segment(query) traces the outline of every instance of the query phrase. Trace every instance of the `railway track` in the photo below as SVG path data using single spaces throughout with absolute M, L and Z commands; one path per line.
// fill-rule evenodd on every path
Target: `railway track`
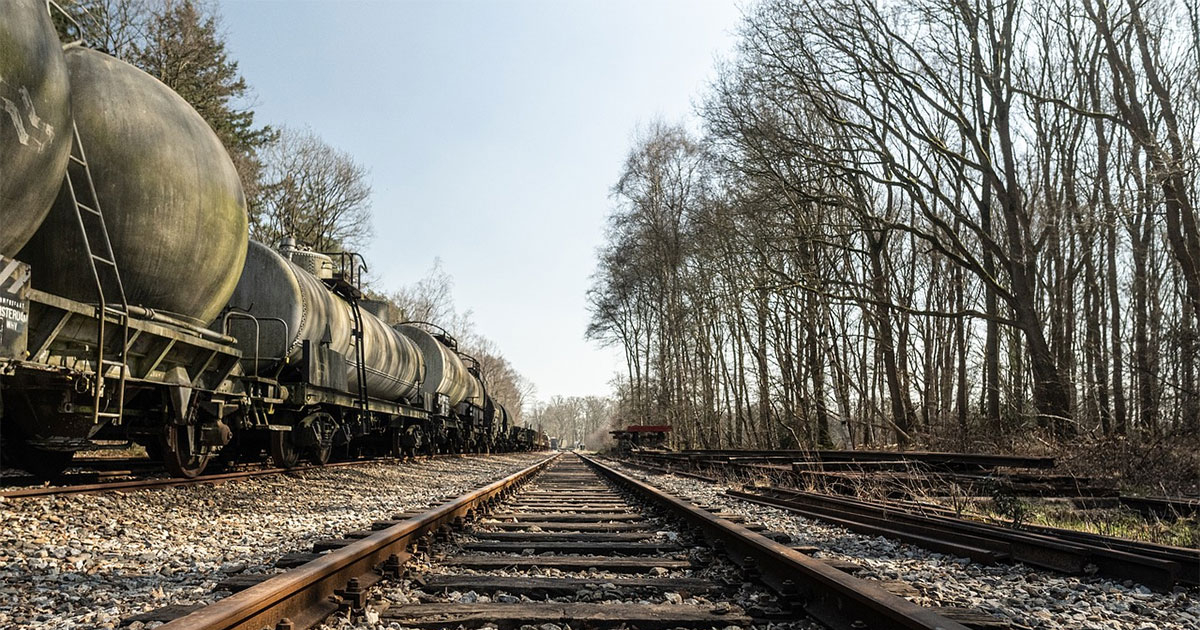
M 963 519 L 950 510 L 862 500 L 782 488 L 766 487 L 744 491 L 728 490 L 727 495 L 749 502 L 780 508 L 793 513 L 839 525 L 856 532 L 887 537 L 984 563 L 1017 562 L 1072 575 L 1096 574 L 1118 580 L 1130 579 L 1161 591 L 1168 591 L 1177 584 L 1200 585 L 1200 551 L 1063 529 L 1028 525 L 1019 529 Z
M 67 485 L 22 487 L 0 491 L 0 497 L 7 499 L 85 494 L 95 494 L 107 492 L 168 488 L 192 485 L 220 483 L 243 479 L 326 468 L 351 467 L 387 461 L 379 459 L 364 459 L 318 465 L 301 465 L 290 468 L 258 467 L 222 473 L 205 474 L 190 478 L 178 477 L 155 477 L 136 479 L 121 479 L 106 481 L 101 480 L 112 476 L 126 477 L 142 474 L 165 474 L 161 466 L 145 467 L 130 466 L 131 470 L 125 470 L 120 467 L 98 473 L 76 473 L 84 478 L 81 482 L 71 483 L 69 478 Z M 466 457 L 461 454 L 416 455 L 405 460 Z M 5 479 L 0 479 L 0 486 L 9 482 Z
M 299 558 L 308 561 L 285 573 L 251 578 L 224 587 L 239 592 L 196 610 L 138 617 L 139 621 L 170 620 L 161 630 L 290 630 L 312 627 L 335 613 L 363 617 L 385 625 L 395 622 L 405 628 L 492 627 L 504 630 L 548 624 L 593 628 L 678 628 L 773 627 L 892 628 L 960 630 L 966 626 L 888 592 L 879 583 L 858 579 L 720 515 L 711 513 L 582 456 L 552 456 L 513 475 L 419 514 L 376 524 L 372 531 L 348 534 L 345 539 L 318 544 L 329 552 Z M 409 570 L 404 564 L 417 553 L 420 560 Z
M 983 563 L 1017 562 L 1070 575 L 1099 575 L 1119 580 L 1132 580 L 1165 593 L 1178 584 L 1200 586 L 1200 551 L 1064 529 L 1029 525 L 1015 528 L 965 519 L 951 510 L 933 505 L 900 500 L 881 502 L 785 487 L 756 485 L 724 492 L 727 496 L 748 502 L 778 508 L 805 517 L 837 525 L 861 534 L 881 536 Z M 720 483 L 717 478 L 640 461 L 622 461 L 627 465 L 657 472 L 683 475 L 711 483 Z

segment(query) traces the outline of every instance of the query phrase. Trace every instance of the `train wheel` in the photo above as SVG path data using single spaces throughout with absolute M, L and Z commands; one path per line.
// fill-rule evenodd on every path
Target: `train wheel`
M 330 461 L 333 450 L 333 444 L 323 446 L 319 445 L 309 448 L 306 453 L 308 461 L 314 465 L 319 466 L 324 466 Z M 346 458 L 349 459 L 348 453 Z
M 291 468 L 296 466 L 300 458 L 300 450 L 295 444 L 290 431 L 271 431 L 269 439 L 270 453 L 273 465 L 279 468 Z
M 413 456 L 415 454 L 416 446 L 419 436 L 408 429 L 402 428 L 395 428 L 391 430 L 391 455 L 396 458 L 401 459 Z
M 181 426 L 169 423 L 163 430 L 161 445 L 162 460 L 170 473 L 175 476 L 187 478 L 194 478 L 203 472 L 209 462 L 210 456 L 207 452 L 198 455 L 196 426 L 192 425 Z

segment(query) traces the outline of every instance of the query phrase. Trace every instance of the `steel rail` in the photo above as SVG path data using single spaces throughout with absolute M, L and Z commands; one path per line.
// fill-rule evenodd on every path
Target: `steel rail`
M 179 477 L 169 477 L 150 479 L 141 479 L 60 486 L 29 487 L 0 491 L 0 496 L 6 499 L 83 494 L 94 494 L 113 491 L 156 489 L 210 483 L 214 483 L 294 472 L 357 466 L 390 461 L 386 459 L 371 459 L 329 463 L 322 465 L 305 465 L 288 468 L 268 468 L 202 475 L 193 478 Z M 399 461 L 419 461 L 427 459 L 466 457 L 470 454 L 421 455 Z
M 934 451 L 810 450 L 751 450 L 729 449 L 700 449 L 665 453 L 667 457 L 721 460 L 725 458 L 757 459 L 761 461 L 798 461 L 859 462 L 905 460 L 939 465 L 958 466 L 1039 468 L 1054 468 L 1055 458 L 1047 456 L 1023 456 L 983 453 L 965 453 Z
M 987 561 L 971 552 L 971 548 L 999 553 L 990 561 L 1011 561 L 1072 574 L 1086 574 L 1089 566 L 1099 574 L 1115 579 L 1131 579 L 1158 590 L 1168 591 L 1179 581 L 1195 584 L 1200 576 L 1200 551 L 1054 528 L 1037 526 L 1012 528 L 935 513 L 925 513 L 903 506 L 790 489 L 756 488 L 752 492 L 727 490 L 727 495 L 741 500 L 779 508 L 811 518 L 829 521 L 857 532 L 904 540 L 925 547 L 944 551 L 946 547 L 961 546 L 948 552 Z
M 684 519 L 749 570 L 758 572 L 763 582 L 823 623 L 833 628 L 850 630 L 863 628 L 927 630 L 967 630 L 965 626 L 890 593 L 869 581 L 857 578 L 777 542 L 670 495 L 588 457 L 578 456 L 616 484 Z
M 337 598 L 352 594 L 352 579 L 362 583 L 378 576 L 374 569 L 386 562 L 396 566 L 408 557 L 407 549 L 410 544 L 459 518 L 465 518 L 481 506 L 511 492 L 559 456 L 552 455 L 537 463 L 507 477 L 461 496 L 428 511 L 321 556 L 314 560 L 160 626 L 160 630 L 261 630 L 265 628 L 306 628 L 318 624 L 339 608 Z

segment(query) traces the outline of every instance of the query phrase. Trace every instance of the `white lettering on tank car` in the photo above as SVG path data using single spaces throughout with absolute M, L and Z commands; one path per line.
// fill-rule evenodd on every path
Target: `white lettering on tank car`
M 26 86 L 21 86 L 18 90 L 25 111 L 16 103 L 8 98 L 0 96 L 0 105 L 7 114 L 17 134 L 18 141 L 25 146 L 29 146 L 31 141 L 39 154 L 54 137 L 54 130 L 53 126 L 41 120 L 37 113 L 32 99 Z M 24 123 L 27 118 L 30 128 L 44 136 L 44 140 L 33 137 Z M 8 85 L 2 76 L 0 76 L 0 85 Z

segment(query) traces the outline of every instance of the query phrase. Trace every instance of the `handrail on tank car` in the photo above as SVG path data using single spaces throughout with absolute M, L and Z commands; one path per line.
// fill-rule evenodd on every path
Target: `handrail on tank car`
M 321 254 L 329 257 L 332 259 L 336 257 L 338 261 L 336 274 L 341 274 L 342 280 L 353 286 L 357 290 L 361 291 L 361 283 L 362 273 L 369 270 L 364 258 L 359 252 L 351 252 L 341 251 L 339 252 L 320 252 Z M 354 264 L 356 258 L 359 264 Z
M 69 22 L 74 28 L 77 37 L 72 41 L 67 43 L 69 45 L 84 45 L 85 32 L 81 23 L 58 3 L 54 0 L 46 0 L 47 11 L 53 23 L 56 9 L 61 18 Z M 91 17 L 91 11 L 80 4 L 75 6 Z
M 399 323 L 402 325 L 419 325 L 431 328 L 438 332 L 444 340 L 442 344 L 457 352 L 458 343 L 456 338 L 451 335 L 444 327 L 428 321 L 422 320 L 410 320 Z
M 277 317 L 257 317 L 244 311 L 230 309 L 222 318 L 222 328 L 225 335 L 230 336 L 229 324 L 231 317 L 253 321 L 255 328 L 255 343 L 253 377 L 258 378 L 258 368 L 260 361 L 260 333 L 261 329 L 260 322 L 271 322 L 280 324 L 283 329 L 283 339 L 286 343 L 289 338 L 289 327 L 286 321 Z M 287 355 L 279 357 L 271 357 L 272 360 L 285 361 Z

